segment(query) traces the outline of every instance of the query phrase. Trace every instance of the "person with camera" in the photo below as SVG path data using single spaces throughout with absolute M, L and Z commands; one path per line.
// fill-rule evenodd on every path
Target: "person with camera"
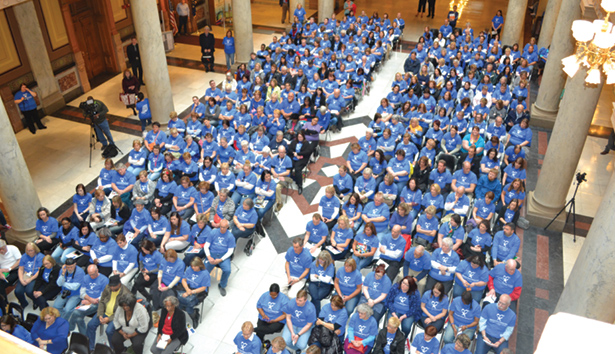
M 29 130 L 34 134 L 36 134 L 36 128 L 41 129 L 47 129 L 46 125 L 43 125 L 38 115 L 37 108 L 37 104 L 35 100 L 37 94 L 28 88 L 25 83 L 22 83 L 18 92 L 14 96 L 14 103 L 18 106 L 24 117 Z
M 61 296 L 54 301 L 53 307 L 59 310 L 60 317 L 68 320 L 79 303 L 80 299 L 80 290 L 85 277 L 85 273 L 82 268 L 78 267 L 74 258 L 68 258 L 63 266 L 57 281 L 58 286 L 62 286 Z
M 85 111 L 85 116 L 90 118 L 96 132 L 96 136 L 101 143 L 103 151 L 108 145 L 108 144 L 115 145 L 110 130 L 108 121 L 106 115 L 109 111 L 107 107 L 103 102 L 96 100 L 91 96 L 88 96 L 85 102 L 82 102 L 79 107 Z
M 114 314 L 120 303 L 116 300 L 128 294 L 131 294 L 129 289 L 121 283 L 119 275 L 113 275 L 109 277 L 109 282 L 102 292 L 97 311 L 97 315 L 93 317 L 87 325 L 86 335 L 89 337 L 90 351 L 93 351 L 96 343 L 96 329 L 101 325 L 107 325 L 106 332 L 109 343 L 112 343 L 111 339 L 115 331 L 114 322 Z
M 70 329 L 72 330 L 76 324 L 79 333 L 85 333 L 86 329 L 84 318 L 87 316 L 91 316 L 97 313 L 98 305 L 103 291 L 109 282 L 109 279 L 105 276 L 99 273 L 97 266 L 92 264 L 87 267 L 87 276 L 84 277 L 80 292 L 81 301 L 78 310 L 74 311 L 69 320 Z

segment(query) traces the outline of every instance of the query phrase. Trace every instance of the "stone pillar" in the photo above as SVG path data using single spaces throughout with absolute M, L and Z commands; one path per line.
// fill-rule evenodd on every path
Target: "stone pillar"
M 322 23 L 323 22 L 325 18 L 329 18 L 333 15 L 334 11 L 334 0 L 319 0 L 318 3 L 318 23 Z
M 236 55 L 236 61 L 242 63 L 247 63 L 250 59 L 250 54 L 254 51 L 253 32 L 252 25 L 251 4 L 250 0 L 232 0 L 233 14 L 233 22 L 235 43 Z
M 563 0 L 548 0 L 546 7 L 544 16 L 542 22 L 538 43 L 538 48 L 548 47 L 552 42 L 552 40 L 556 24 L 558 20 L 559 11 Z
M 144 72 L 144 80 L 147 85 L 147 89 L 153 120 L 165 124 L 169 119 L 170 112 L 175 111 L 174 106 L 169 75 L 164 47 L 163 46 L 162 35 L 156 3 L 150 0 L 131 0 L 131 6 L 133 19 L 139 45 L 142 64 Z
M 615 215 L 613 211 L 615 207 L 615 174 L 613 174 L 584 243 L 556 307 L 555 312 L 564 312 L 612 324 L 615 320 L 615 307 L 611 305 L 615 303 L 615 283 L 612 276 L 612 271 L 615 266 L 615 235 L 613 231 L 615 224 Z
M 0 165 L 0 197 L 8 215 L 12 228 L 7 234 L 8 242 L 23 244 L 36 239 L 35 225 L 37 219 L 36 210 L 42 206 L 34 186 L 29 171 L 14 133 L 4 104 L 0 102 L 0 142 L 0 155 L 3 161 Z
M 528 193 L 527 217 L 535 227 L 544 227 L 550 221 L 565 204 L 567 195 L 575 174 L 577 167 L 604 83 L 604 77 L 599 85 L 585 85 L 586 69 L 582 66 L 574 77 L 568 80 L 560 109 L 558 113 L 538 180 L 536 186 L 535 191 Z M 566 213 L 562 213 L 557 221 L 552 227 L 556 229 L 563 227 Z
M 50 114 L 61 108 L 65 105 L 65 101 L 53 72 L 38 18 L 34 5 L 32 1 L 29 1 L 13 7 L 14 12 L 18 25 L 31 69 L 38 86 L 37 90 L 43 110 L 46 114 Z
M 294 23 L 294 12 L 296 9 L 298 4 L 302 4 L 302 8 L 306 10 L 305 20 L 307 21 L 308 17 L 307 16 L 309 15 L 305 5 L 305 0 L 290 0 L 289 3 L 289 8 L 290 14 L 291 24 Z
M 552 39 L 548 59 L 543 73 L 539 90 L 536 101 L 531 108 L 531 125 L 539 126 L 552 129 L 558 112 L 560 101 L 561 92 L 565 85 L 567 76 L 563 71 L 562 59 L 573 54 L 575 49 L 576 42 L 573 37 L 571 29 L 573 21 L 581 18 L 581 6 L 578 0 L 560 0 L 562 1 Z
M 527 7 L 528 0 L 512 0 L 508 2 L 508 7 L 504 18 L 505 20 L 501 38 L 501 42 L 506 45 L 511 45 L 517 42 L 523 32 L 525 15 Z M 518 44 L 522 47 L 523 43 Z

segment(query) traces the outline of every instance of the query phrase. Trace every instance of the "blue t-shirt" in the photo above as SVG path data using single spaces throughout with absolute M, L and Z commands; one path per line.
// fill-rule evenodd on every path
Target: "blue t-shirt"
M 517 235 L 513 232 L 512 236 L 506 236 L 503 230 L 496 233 L 493 240 L 493 246 L 491 252 L 492 259 L 496 260 L 503 261 L 514 258 L 519 249 L 520 245 L 520 240 Z
M 177 277 L 182 277 L 184 273 L 184 269 L 185 265 L 182 261 L 177 259 L 174 263 L 169 262 L 168 260 L 164 260 L 161 265 L 159 269 L 163 272 L 161 280 L 162 284 L 168 285 Z
M 391 159 L 388 164 L 388 168 L 389 166 L 395 173 L 403 171 L 405 171 L 409 173 L 403 176 L 398 176 L 398 180 L 395 181 L 398 182 L 407 182 L 409 178 L 410 172 L 410 165 L 408 161 L 404 159 L 400 161 L 398 158 L 391 158 Z
M 444 295 L 441 301 L 436 297 L 432 295 L 432 290 L 426 290 L 421 299 L 421 303 L 425 304 L 426 311 L 433 316 L 436 316 L 442 313 L 442 310 L 447 309 L 449 301 L 448 300 L 448 296 Z M 423 312 L 422 317 L 425 318 L 428 316 Z
M 466 349 L 460 352 L 455 349 L 455 343 L 449 343 L 444 346 L 441 351 L 440 354 L 472 354 L 470 350 Z
M 319 207 L 322 208 L 322 216 L 328 219 L 335 218 L 339 216 L 340 201 L 334 194 L 330 199 L 325 195 L 320 198 Z M 335 211 L 336 207 L 338 210 L 337 212 Z
M 497 303 L 486 305 L 481 314 L 481 318 L 487 320 L 486 330 L 486 334 L 493 337 L 497 338 L 501 338 L 501 335 L 506 331 L 507 327 L 514 327 L 516 323 L 516 315 L 510 308 L 505 311 L 499 310 Z
M 96 299 L 100 298 L 104 289 L 105 289 L 109 282 L 108 278 L 104 274 L 99 274 L 94 280 L 88 275 L 84 276 L 81 287 L 85 289 L 87 295 L 92 298 Z
M 337 270 L 336 277 L 339 282 L 339 287 L 342 293 L 341 295 L 347 296 L 356 291 L 358 285 L 362 285 L 362 277 L 361 273 L 357 270 L 350 272 L 346 272 L 345 267 L 341 267 L 341 268 Z
M 378 323 L 372 315 L 366 320 L 361 319 L 358 312 L 355 312 L 351 317 L 348 326 L 348 332 L 352 329 L 353 335 L 355 340 L 360 340 L 365 339 L 369 337 L 375 337 L 378 332 Z
M 295 299 L 291 299 L 288 303 L 284 310 L 285 313 L 290 315 L 293 326 L 301 328 L 310 323 L 314 324 L 317 318 L 315 308 L 312 302 L 306 301 L 303 307 L 298 306 Z
M 383 293 L 388 294 L 391 288 L 391 281 L 388 276 L 383 275 L 380 279 L 376 279 L 375 272 L 371 272 L 364 278 L 363 285 L 368 288 L 368 292 L 371 299 L 375 299 L 382 295 Z
M 49 236 L 53 233 L 57 233 L 59 231 L 58 222 L 55 218 L 51 217 L 48 217 L 48 221 L 44 222 L 40 219 L 37 219 L 35 229 L 43 235 L 45 236 Z
M 121 273 L 125 273 L 126 268 L 133 262 L 133 266 L 137 266 L 138 258 L 138 252 L 136 248 L 132 245 L 128 243 L 127 248 L 123 249 L 118 246 L 114 255 L 113 254 L 113 259 L 117 264 L 116 270 Z
M 458 265 L 460 261 L 459 256 L 456 252 L 451 250 L 449 254 L 443 253 L 441 248 L 439 248 L 432 253 L 432 260 L 447 268 L 454 267 Z M 430 276 L 436 280 L 442 282 L 451 281 L 454 277 L 454 272 L 448 272 L 444 275 L 441 274 L 439 269 L 432 268 L 430 272 Z
M 155 251 L 150 254 L 139 253 L 139 259 L 144 269 L 149 272 L 157 270 L 163 262 L 165 262 L 164 256 L 159 251 Z
M 352 230 L 351 228 L 341 229 L 337 223 L 332 230 L 335 234 L 334 239 L 338 246 L 339 245 L 343 244 L 348 240 L 352 240 L 354 235 Z M 350 242 L 346 248 L 347 250 L 348 246 L 349 248 Z
M 456 187 L 458 187 L 462 186 L 466 189 L 470 188 L 472 184 L 477 184 L 477 177 L 474 173 L 470 171 L 466 174 L 462 171 L 464 170 L 460 170 L 455 172 L 452 179 L 457 181 L 456 182 Z
M 316 244 L 322 240 L 322 238 L 328 236 L 329 232 L 327 225 L 323 222 L 321 222 L 317 225 L 315 225 L 313 221 L 309 221 L 306 226 L 306 232 L 310 232 L 310 236 L 308 242 Z
M 472 246 L 480 246 L 483 250 L 487 247 L 491 246 L 492 242 L 492 238 L 490 234 L 486 232 L 485 233 L 481 233 L 479 228 L 474 228 L 468 235 L 468 237 L 471 241 Z
M 186 235 L 190 235 L 190 226 L 188 222 L 187 221 L 183 221 L 178 229 L 177 226 L 174 230 L 171 226 L 171 231 L 170 238 L 177 238 L 182 237 Z M 188 240 L 189 243 L 193 240 Z
M 334 324 L 338 324 L 341 332 L 339 337 L 343 337 L 345 332 L 346 326 L 348 319 L 348 315 L 346 309 L 342 307 L 336 311 L 333 311 L 330 303 L 323 306 L 318 317 L 319 318 L 328 323 Z
M 499 264 L 492 269 L 489 274 L 493 279 L 493 285 L 496 293 L 501 294 L 505 294 L 509 295 L 513 292 L 515 288 L 523 286 L 523 282 L 521 273 L 517 270 L 511 275 L 507 273 L 505 268 L 505 264 Z
M 437 218 L 433 215 L 430 220 L 426 214 L 422 214 L 418 220 L 418 225 L 420 225 L 422 229 L 426 231 L 430 231 L 437 230 L 439 222 Z M 416 235 L 426 240 L 430 243 L 434 240 L 435 236 L 430 236 L 426 234 L 417 231 Z M 427 196 L 432 194 L 426 194 Z
M 210 274 L 205 270 L 200 270 L 195 272 L 190 265 L 185 270 L 183 277 L 186 281 L 190 289 L 194 290 L 203 287 L 210 288 Z
M 408 264 L 409 268 L 417 272 L 421 272 L 425 270 L 431 270 L 431 255 L 427 252 L 423 252 L 423 255 L 418 259 L 414 257 L 414 252 L 417 247 L 412 247 L 406 252 L 405 256 L 405 260 Z
M 86 195 L 80 196 L 79 194 L 75 194 L 73 197 L 73 203 L 77 204 L 77 209 L 78 213 L 82 213 L 87 209 L 88 209 L 90 201 L 92 200 L 92 195 L 88 193 L 84 194 Z
M 235 52 L 235 41 L 233 37 L 231 37 L 225 36 L 222 41 L 224 46 L 224 50 L 226 54 L 234 54 Z
M 308 249 L 303 248 L 300 254 L 295 253 L 293 247 L 290 247 L 287 252 L 285 256 L 285 260 L 289 263 L 289 269 L 291 277 L 299 278 L 306 269 L 310 268 L 312 261 L 312 257 Z
M 136 180 L 135 176 L 130 172 L 128 171 L 127 170 L 123 176 L 119 173 L 115 173 L 113 176 L 113 181 L 118 189 L 122 190 L 126 189 L 129 185 L 133 185 L 137 181 Z
M 90 255 L 92 251 L 96 253 L 97 259 L 107 255 L 112 256 L 116 253 L 118 247 L 115 240 L 111 239 L 104 243 L 96 236 L 91 248 Z M 112 267 L 112 260 L 103 263 L 99 263 L 99 266 L 106 267 Z
M 445 222 L 440 228 L 438 233 L 443 235 L 444 237 L 445 238 L 451 236 L 454 244 L 457 240 L 461 240 L 463 242 L 465 235 L 465 231 L 463 227 L 462 226 L 458 226 L 457 228 L 453 230 L 450 222 Z
M 20 111 L 25 112 L 37 109 L 37 105 L 35 100 L 33 96 L 27 91 L 23 92 L 20 90 L 15 94 L 14 99 L 15 101 L 25 98 L 25 100 L 18 104 Z
M 258 215 L 254 208 L 252 208 L 249 210 L 245 210 L 243 206 L 238 208 L 237 208 L 234 215 L 235 215 L 240 223 L 247 224 L 252 224 L 256 225 L 258 219 Z
M 284 314 L 284 310 L 288 305 L 289 301 L 290 301 L 286 295 L 282 293 L 278 293 L 278 296 L 274 299 L 270 296 L 270 292 L 266 291 L 268 292 L 263 293 L 257 302 L 257 306 L 255 307 L 262 309 L 265 314 L 270 320 L 274 320 Z M 259 319 L 264 320 L 264 318 L 259 313 Z M 285 319 L 281 321 L 281 323 L 285 323 Z
M 220 232 L 220 229 L 215 229 L 208 235 L 207 242 L 211 245 L 209 246 L 210 252 L 213 258 L 220 257 L 226 253 L 230 249 L 236 247 L 236 241 L 233 235 L 229 229 L 224 234 Z
M 432 338 L 429 342 L 424 339 L 425 333 L 417 334 L 412 342 L 412 347 L 416 348 L 419 353 L 424 354 L 437 354 L 439 349 L 439 342 L 437 338 Z
M 379 257 L 382 259 L 387 260 L 400 261 L 404 256 L 403 252 L 405 248 L 406 244 L 406 240 L 400 234 L 397 239 L 393 238 L 392 234 L 388 234 L 382 238 L 381 245 L 386 247 L 386 252 Z
M 42 265 L 44 254 L 39 252 L 33 258 L 26 254 L 28 253 L 24 253 L 20 259 L 19 266 L 23 268 L 24 273 L 28 273 L 33 276 L 39 269 Z
M 262 343 L 259 337 L 254 333 L 247 339 L 243 336 L 243 332 L 241 330 L 235 337 L 233 341 L 237 348 L 237 353 L 242 354 L 260 354 L 262 347 Z
M 385 203 L 381 203 L 380 206 L 376 206 L 375 202 L 369 202 L 365 207 L 363 213 L 366 217 L 371 218 L 375 218 L 383 216 L 385 217 L 385 221 L 373 222 L 377 232 L 382 232 L 388 227 L 388 223 L 390 215 L 389 208 Z
M 467 326 L 473 322 L 475 318 L 480 318 L 481 308 L 479 304 L 474 300 L 472 300 L 471 304 L 467 305 L 463 303 L 461 296 L 455 298 L 450 305 L 449 310 L 453 312 L 454 323 L 458 327 Z M 475 328 L 474 326 L 469 328 Z

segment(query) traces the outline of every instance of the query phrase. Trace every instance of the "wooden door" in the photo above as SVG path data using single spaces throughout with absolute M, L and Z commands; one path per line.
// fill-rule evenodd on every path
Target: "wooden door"
M 83 53 L 88 78 L 91 79 L 106 71 L 102 44 L 94 16 L 93 11 L 86 11 L 73 18 L 76 35 L 79 43 L 79 46 Z

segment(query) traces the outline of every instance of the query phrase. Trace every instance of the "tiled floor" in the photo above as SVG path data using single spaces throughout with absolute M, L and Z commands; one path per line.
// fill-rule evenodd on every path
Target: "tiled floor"
M 321 169 L 313 172 L 305 186 L 303 197 L 290 190 L 288 203 L 268 228 L 269 236 L 259 243 L 251 258 L 237 251 L 227 297 L 220 297 L 214 280 L 209 298 L 214 304 L 207 302 L 203 322 L 189 342 L 198 352 L 227 354 L 234 350 L 232 339 L 239 330 L 242 322 L 247 320 L 256 321 L 255 302 L 272 282 L 284 283 L 283 268 L 284 260 L 282 252 L 289 246 L 289 238 L 303 233 L 311 214 L 306 208 L 313 211 L 323 191 L 320 181 L 337 173 L 337 169 L 332 162 L 347 153 L 349 142 L 365 133 L 364 117 L 372 117 L 384 92 L 388 91 L 395 72 L 402 70 L 405 54 L 393 53 L 391 59 L 383 68 L 372 88 L 372 94 L 362 101 L 351 116 L 344 119 L 349 124 L 338 134 L 333 134 L 322 148 Z M 87 183 L 95 179 L 102 164 L 99 153 L 95 152 L 91 169 L 87 167 L 89 127 L 85 124 L 47 116 L 44 120 L 49 129 L 34 136 L 25 131 L 16 134 L 43 205 L 53 210 L 70 198 L 77 183 Z M 541 274 L 546 264 L 535 264 L 540 251 L 551 255 L 546 271 L 552 268 L 550 288 L 531 286 L 531 293 L 524 290 L 524 300 L 528 306 L 520 333 L 536 341 L 541 332 L 534 332 L 534 323 L 547 315 L 553 304 L 530 310 L 529 305 L 545 296 L 555 302 L 558 289 L 567 279 L 584 239 L 580 238 L 573 244 L 571 234 L 551 230 L 546 234 L 557 239 L 542 236 L 536 229 L 526 233 L 523 254 L 524 268 Z M 598 154 L 606 143 L 605 139 L 589 137 L 586 143 L 578 169 L 587 172 L 589 182 L 581 186 L 577 198 L 577 213 L 592 218 L 602 195 L 613 170 L 613 155 L 602 156 Z M 176 111 L 180 112 L 187 108 L 193 95 L 202 96 L 209 80 L 222 81 L 222 74 L 170 65 L 171 88 Z M 415 40 L 426 25 L 439 27 L 450 2 L 437 1 L 436 19 L 414 18 L 416 1 L 400 10 L 407 21 L 406 40 Z M 486 27 L 497 8 L 506 9 L 506 0 L 491 2 L 473 0 L 468 2 L 460 23 L 471 20 L 475 29 Z M 113 115 L 129 118 L 130 110 L 126 109 L 118 99 L 122 79 L 120 74 L 87 94 L 105 102 Z M 185 59 L 198 62 L 200 58 L 199 47 L 178 42 L 175 50 L 166 55 L 170 58 Z M 359 11 L 365 9 L 369 14 L 376 9 L 394 15 L 398 10 L 392 2 L 382 3 L 372 0 L 357 0 Z M 128 153 L 133 136 L 113 130 L 116 141 L 124 153 Z M 255 48 L 270 41 L 271 36 L 255 32 L 254 37 Z M 610 112 L 603 104 L 597 112 L 603 121 L 609 121 Z M 255 24 L 270 25 L 280 17 L 270 9 L 272 19 Z M 224 64 L 223 51 L 217 50 L 216 63 Z M 75 107 L 84 99 L 85 95 L 68 104 Z M 244 248 L 241 240 L 237 248 Z

